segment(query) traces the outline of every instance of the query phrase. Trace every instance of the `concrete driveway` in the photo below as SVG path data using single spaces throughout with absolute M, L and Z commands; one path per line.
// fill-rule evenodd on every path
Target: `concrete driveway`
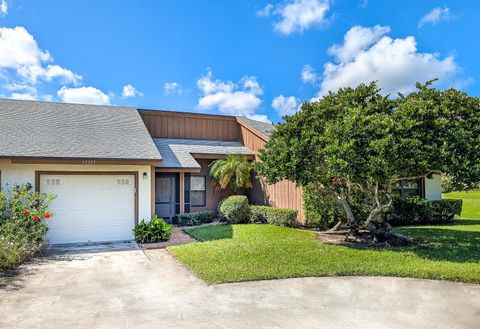
M 479 328 L 480 318 L 480 286 L 450 282 L 378 277 L 353 277 L 307 278 L 250 282 L 208 286 L 177 262 L 164 250 L 151 250 L 144 253 L 133 244 L 119 244 L 108 247 L 69 248 L 22 268 L 20 276 L 12 282 L 0 287 L 0 328 L 256 328 L 462 328 Z

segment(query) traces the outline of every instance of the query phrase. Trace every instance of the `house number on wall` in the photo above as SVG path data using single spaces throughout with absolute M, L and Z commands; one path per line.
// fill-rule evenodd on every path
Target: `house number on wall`
M 82 160 L 82 164 L 87 165 L 94 165 L 96 161 L 94 160 Z

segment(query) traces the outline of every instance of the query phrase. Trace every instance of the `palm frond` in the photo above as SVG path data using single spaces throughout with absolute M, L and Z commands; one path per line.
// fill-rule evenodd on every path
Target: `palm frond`
M 210 174 L 217 186 L 218 186 L 222 189 L 230 188 L 233 192 L 237 192 L 239 190 L 251 187 L 251 172 L 253 167 L 246 157 L 241 155 L 229 155 L 224 159 L 216 160 L 210 164 Z

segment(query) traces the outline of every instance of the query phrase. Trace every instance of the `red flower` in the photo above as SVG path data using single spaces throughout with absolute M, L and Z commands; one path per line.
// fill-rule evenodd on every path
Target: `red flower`
M 51 217 L 51 214 L 47 212 L 47 214 L 46 212 L 44 216 L 47 220 L 48 219 Z
M 22 213 L 25 215 L 29 215 L 31 213 L 27 210 L 26 210 Z
M 38 220 L 39 218 L 39 216 L 38 215 L 34 215 L 33 218 L 33 220 Z

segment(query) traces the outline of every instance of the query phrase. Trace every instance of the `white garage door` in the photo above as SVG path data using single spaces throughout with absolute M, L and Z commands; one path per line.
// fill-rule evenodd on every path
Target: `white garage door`
M 135 179 L 133 175 L 76 175 L 72 174 L 66 175 L 42 174 L 40 178 L 40 192 L 48 194 L 52 193 L 57 196 L 50 208 L 53 213 L 52 218 L 48 220 L 48 239 L 50 243 L 67 243 L 129 240 L 133 239 L 132 230 L 135 224 Z

